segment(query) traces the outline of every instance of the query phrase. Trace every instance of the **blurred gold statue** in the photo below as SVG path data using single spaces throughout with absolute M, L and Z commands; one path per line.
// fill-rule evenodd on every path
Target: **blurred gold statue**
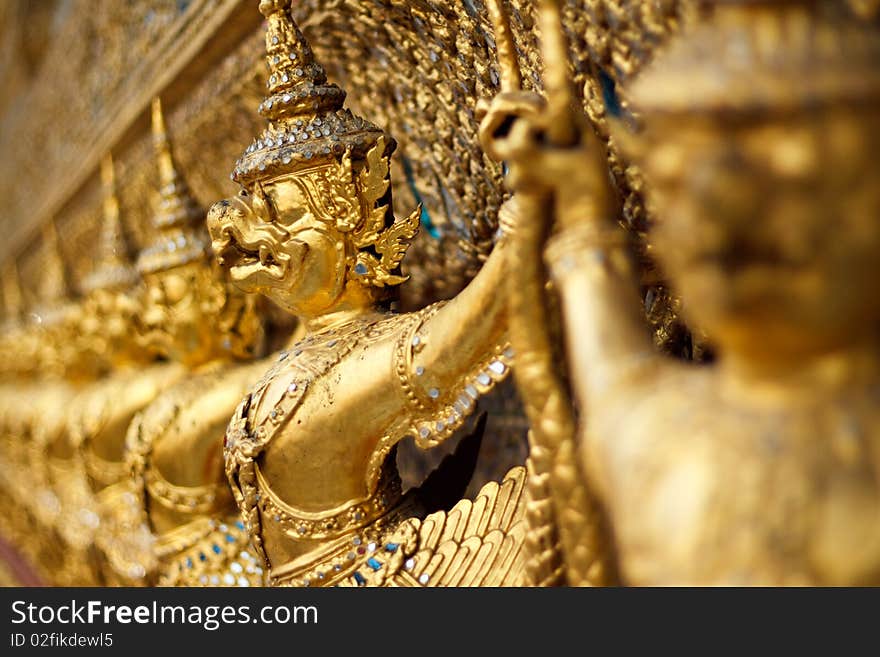
M 880 278 L 880 162 L 880 117 L 876 110 L 880 86 L 880 40 L 874 29 L 846 22 L 831 6 L 805 0 L 785 2 L 717 2 L 710 18 L 679 38 L 637 79 L 628 94 L 645 128 L 636 138 L 621 128 L 617 136 L 644 172 L 657 221 L 649 242 L 679 296 L 686 319 L 707 333 L 719 356 L 711 366 L 690 366 L 664 358 L 654 351 L 642 318 L 625 235 L 615 221 L 618 215 L 600 149 L 583 122 L 547 109 L 518 119 L 494 147 L 510 167 L 509 184 L 520 193 L 550 194 L 558 226 L 546 253 L 561 300 L 570 375 L 580 415 L 578 459 L 567 465 L 571 476 L 582 471 L 608 519 L 621 581 L 631 584 L 867 585 L 880 583 L 877 392 L 880 381 L 880 306 L 873 286 Z M 557 140 L 560 117 L 576 128 L 572 140 Z
M 154 142 L 158 160 L 160 193 L 154 221 L 156 241 L 141 252 L 137 264 L 145 286 L 145 298 L 138 318 L 138 344 L 168 359 L 157 367 L 157 377 L 133 378 L 128 388 L 138 403 L 129 405 L 115 432 L 92 436 L 91 462 L 99 461 L 109 476 L 101 482 L 106 486 L 99 495 L 101 525 L 96 538 L 106 563 L 105 574 L 109 582 L 133 584 L 146 582 L 156 573 L 155 532 L 162 534 L 222 507 L 229 493 L 217 484 L 223 477 L 220 456 L 222 425 L 219 418 L 228 418 L 236 401 L 225 402 L 211 383 L 234 358 L 252 358 L 261 343 L 262 328 L 253 308 L 253 299 L 229 288 L 210 258 L 208 239 L 201 224 L 203 217 L 173 161 L 159 99 L 155 99 L 152 110 Z M 237 393 L 247 384 L 233 380 L 227 384 Z M 148 500 L 154 531 L 145 523 Z M 163 448 L 157 459 L 149 460 L 153 449 Z M 134 467 L 135 489 L 129 475 Z M 212 425 L 221 427 L 212 434 Z
M 395 144 L 382 130 L 343 108 L 344 91 L 330 83 L 290 14 L 290 0 L 262 0 L 260 9 L 267 19 L 268 96 L 259 107 L 270 125 L 240 157 L 232 176 L 243 188 L 239 196 L 214 204 L 207 217 L 215 251 L 239 287 L 264 294 L 303 323 L 306 336 L 282 354 L 236 410 L 226 434 L 226 471 L 252 543 L 272 585 L 468 585 L 519 582 L 523 470 L 515 468 L 501 484 L 489 483 L 473 503 L 465 499 L 447 514 L 455 466 L 447 464 L 447 477 L 433 477 L 419 489 L 403 496 L 394 458 L 396 443 L 410 435 L 422 448 L 438 444 L 460 427 L 480 396 L 508 373 L 511 354 L 506 345 L 506 304 L 502 294 L 504 253 L 503 237 L 475 280 L 456 299 L 401 316 L 388 310 L 396 286 L 405 280 L 398 267 L 419 226 L 419 211 L 397 220 L 391 210 L 389 159 Z
M 13 463 L 9 475 L 13 500 L 30 515 L 34 536 L 28 542 L 41 556 L 38 560 L 50 571 L 62 571 L 66 556 L 56 533 L 56 525 L 62 518 L 62 505 L 55 489 L 46 455 L 50 446 L 66 435 L 68 410 L 82 384 L 88 382 L 95 373 L 90 361 L 78 348 L 78 332 L 82 316 L 81 308 L 72 297 L 67 272 L 54 220 L 44 226 L 42 237 L 44 259 L 37 300 L 30 314 L 30 327 L 27 331 L 36 342 L 34 361 L 25 365 L 32 369 L 32 376 L 12 398 L 12 406 L 7 415 L 12 422 L 12 443 L 8 455 Z
M 101 421 L 108 402 L 118 386 L 123 385 L 138 367 L 148 365 L 150 361 L 131 337 L 138 306 L 135 295 L 139 278 L 130 258 L 130 253 L 120 218 L 113 161 L 109 155 L 103 159 L 101 170 L 103 189 L 103 221 L 97 247 L 96 266 L 82 283 L 83 298 L 75 343 L 81 358 L 89 363 L 95 378 L 102 375 L 107 378 L 91 382 L 80 390 L 65 412 L 67 419 L 65 427 L 46 448 L 42 458 L 48 462 L 53 488 L 61 504 L 56 527 L 65 547 L 65 582 L 72 584 L 95 584 L 100 582 L 93 545 L 98 519 L 94 496 L 79 444 L 87 424 Z
M 0 487 L 9 502 L 10 511 L 3 529 L 13 542 L 39 566 L 41 577 L 48 580 L 52 571 L 61 567 L 65 559 L 52 527 L 60 512 L 59 499 L 53 490 L 43 455 L 46 444 L 63 431 L 63 410 L 74 394 L 73 387 L 58 377 L 67 371 L 74 372 L 75 368 L 65 366 L 65 360 L 76 352 L 61 349 L 62 340 L 73 338 L 67 327 L 75 323 L 76 310 L 69 301 L 63 273 L 63 266 L 52 223 L 43 232 L 45 260 L 38 296 L 27 311 L 14 262 L 4 273 L 4 298 L 7 313 L 3 336 L 3 360 L 7 374 L 15 378 L 4 384 L 0 417 L 0 447 L 3 453 L 0 468 Z

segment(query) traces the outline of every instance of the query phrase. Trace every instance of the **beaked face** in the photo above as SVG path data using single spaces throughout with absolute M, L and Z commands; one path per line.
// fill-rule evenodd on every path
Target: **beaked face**
M 140 314 L 139 299 L 128 290 L 97 289 L 92 291 L 85 300 L 80 339 L 84 343 L 83 348 L 92 352 L 100 358 L 108 362 L 126 362 L 137 359 L 141 350 L 136 346 L 132 331 L 135 319 Z
M 779 353 L 833 349 L 851 341 L 859 331 L 872 336 L 880 320 L 880 297 L 873 289 L 880 279 L 880 167 L 872 155 L 878 142 L 880 122 L 854 113 L 833 110 L 814 115 L 735 125 L 693 121 L 672 126 L 649 126 L 649 142 L 654 146 L 643 162 L 650 202 L 657 218 L 651 239 L 656 255 L 683 301 L 683 312 L 722 348 Z
M 222 304 L 222 283 L 215 280 L 209 267 L 202 262 L 194 262 L 163 271 L 144 275 L 145 290 L 142 313 L 140 319 L 140 341 L 148 348 L 172 360 L 185 362 L 193 359 L 213 345 L 210 333 L 213 329 L 217 313 Z
M 251 191 L 244 190 L 236 197 L 216 203 L 208 213 L 208 225 L 212 240 L 212 247 L 221 265 L 228 268 L 231 280 L 243 291 L 262 293 L 288 312 L 298 315 L 316 314 L 331 306 L 344 290 L 346 269 L 346 241 L 333 222 L 319 219 L 306 192 L 293 175 L 285 175 L 254 186 Z

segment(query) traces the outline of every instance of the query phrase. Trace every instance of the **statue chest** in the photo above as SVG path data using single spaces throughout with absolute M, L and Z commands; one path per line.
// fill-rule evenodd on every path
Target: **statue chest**
M 352 392 L 351 371 L 363 371 L 364 388 L 370 388 L 368 380 L 384 376 L 366 365 L 373 355 L 390 363 L 390 351 L 384 351 L 381 344 L 396 332 L 394 317 L 362 323 L 300 342 L 280 357 L 240 404 L 228 426 L 225 444 L 226 473 L 250 534 L 261 546 L 263 532 L 284 534 L 284 542 L 324 538 L 350 531 L 381 515 L 386 507 L 399 497 L 399 477 L 379 465 L 372 486 L 367 485 L 373 453 L 366 436 L 373 436 L 370 422 L 365 420 L 373 411 L 363 408 L 362 399 Z
M 860 404 L 817 406 L 809 413 L 801 409 L 748 410 L 728 405 L 678 404 L 667 398 L 660 402 L 643 404 L 619 425 L 613 448 L 607 443 L 602 473 L 626 579 L 633 583 L 660 583 L 793 585 L 814 584 L 848 585 L 875 583 L 880 566 L 880 426 Z
M 334 435 L 353 435 L 370 425 L 371 409 L 366 402 L 365 393 L 376 389 L 375 382 L 390 370 L 390 350 L 382 347 L 395 333 L 399 323 L 399 316 L 372 316 L 338 329 L 332 329 L 308 337 L 281 353 L 245 398 L 232 420 L 227 433 L 227 443 L 235 444 L 240 437 L 246 440 L 260 453 L 271 450 L 273 455 L 313 441 L 330 444 Z

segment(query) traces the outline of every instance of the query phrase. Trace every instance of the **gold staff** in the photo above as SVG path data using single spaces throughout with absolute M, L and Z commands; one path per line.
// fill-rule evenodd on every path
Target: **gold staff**
M 512 265 L 509 279 L 510 332 L 517 359 L 515 377 L 530 424 L 529 503 L 527 513 L 531 526 L 529 546 L 533 554 L 528 570 L 533 584 L 597 584 L 605 581 L 606 573 L 596 549 L 600 544 L 598 516 L 578 469 L 574 446 L 575 424 L 569 392 L 554 362 L 553 341 L 545 320 L 550 315 L 544 283 L 548 278 L 543 263 L 543 249 L 550 231 L 554 198 L 542 189 L 516 195 L 521 216 L 529 218 L 515 227 L 510 247 Z M 543 112 L 544 138 L 553 146 L 570 146 L 575 142 L 578 132 L 568 68 L 568 49 L 563 31 L 559 3 L 552 0 L 539 2 L 539 19 L 547 105 Z M 488 0 L 487 5 L 495 33 L 503 93 L 521 90 L 521 76 L 516 61 L 510 26 L 500 0 Z

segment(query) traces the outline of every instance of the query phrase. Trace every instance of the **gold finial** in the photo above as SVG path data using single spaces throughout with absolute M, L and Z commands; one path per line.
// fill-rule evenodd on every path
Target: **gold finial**
M 156 97 L 152 103 L 152 128 L 154 145 L 158 162 L 159 184 L 159 198 L 153 221 L 157 234 L 154 243 L 143 250 L 138 258 L 137 267 L 142 274 L 173 268 L 207 256 L 208 240 L 203 227 L 204 215 L 193 198 L 185 181 L 180 175 L 175 165 L 167 132 L 160 99 Z
M 165 123 L 161 100 L 157 97 L 152 100 L 152 129 L 154 145 L 158 162 L 160 203 L 153 219 L 154 225 L 159 229 L 169 226 L 180 226 L 202 220 L 203 216 L 191 194 L 186 182 L 179 173 L 174 161 Z
M 137 275 L 130 259 L 130 251 L 121 221 L 116 187 L 115 170 L 112 155 L 108 153 L 101 162 L 101 177 L 104 197 L 103 204 L 103 220 L 99 242 L 98 262 L 93 272 L 84 279 L 82 287 L 85 293 L 98 289 L 124 289 L 136 283 Z
M 41 304 L 53 305 L 67 297 L 69 293 L 66 268 L 60 249 L 57 232 L 54 221 L 50 219 L 43 228 L 43 247 L 44 251 L 43 264 L 44 262 L 43 273 L 39 286 L 39 297 Z
M 345 92 L 336 85 L 327 83 L 325 70 L 315 59 L 310 45 L 291 16 L 289 0 L 261 0 L 259 8 L 267 20 L 266 45 L 266 60 L 270 75 L 267 85 L 269 94 L 260 107 L 260 113 L 270 121 L 310 113 L 314 114 L 341 109 L 345 98 Z
M 633 82 L 629 94 L 633 107 L 646 114 L 786 112 L 808 105 L 815 107 L 838 101 L 860 104 L 875 102 L 880 94 L 880 43 L 875 28 L 825 12 L 816 0 L 789 0 L 782 2 L 735 0 L 712 0 L 715 8 L 711 18 L 698 25 L 685 37 L 678 39 Z
M 3 287 L 4 309 L 5 319 L 8 321 L 15 321 L 21 318 L 23 310 L 23 299 L 17 262 L 13 259 L 6 265 L 3 276 Z
M 338 159 L 348 152 L 354 160 L 362 159 L 384 133 L 380 128 L 343 108 L 345 92 L 336 85 L 327 82 L 324 69 L 315 59 L 310 46 L 291 16 L 289 0 L 261 0 L 259 7 L 267 20 L 266 45 L 266 59 L 269 70 L 268 94 L 258 109 L 269 122 L 268 127 L 245 151 L 237 162 L 231 177 L 235 181 L 247 185 L 259 179 L 310 167 L 322 160 Z M 389 155 L 396 144 L 386 134 L 386 148 Z

